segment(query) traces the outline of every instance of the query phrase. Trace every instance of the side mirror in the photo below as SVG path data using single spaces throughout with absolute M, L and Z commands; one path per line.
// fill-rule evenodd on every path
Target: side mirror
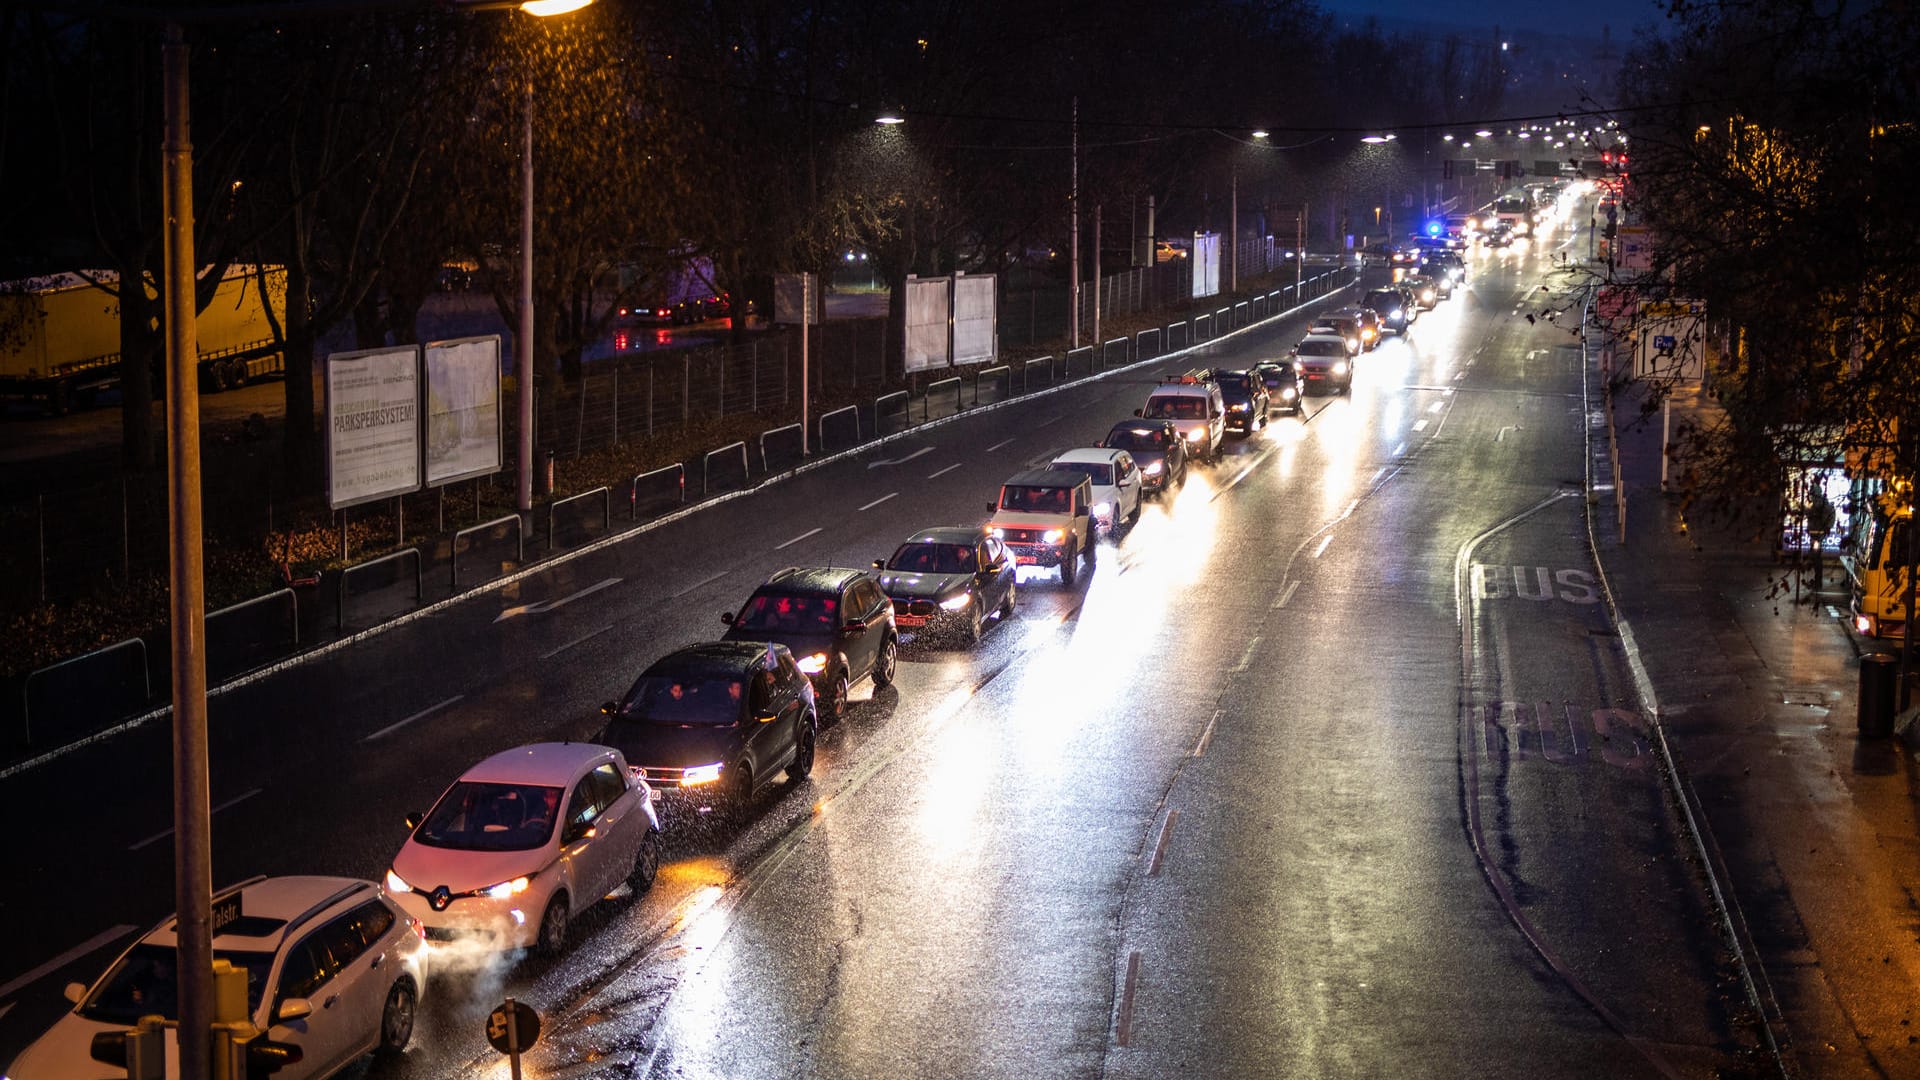
M 842 634 L 851 635 L 865 632 L 868 628 L 868 624 L 865 620 L 857 619 L 853 619 L 845 623 L 842 628 Z
M 991 503 L 987 504 L 987 508 L 990 513 L 997 512 L 999 508 L 996 504 Z
M 729 611 L 720 613 L 720 620 L 725 624 L 731 626 L 735 624 L 735 614 Z
M 278 1005 L 275 1011 L 275 1021 L 282 1023 L 294 1021 L 308 1017 L 312 1014 L 313 1008 L 310 1001 L 305 998 L 287 998 Z
M 65 985 L 63 992 L 64 997 L 71 1003 L 78 1004 L 85 995 L 86 985 L 80 982 L 70 982 Z
M 886 570 L 886 563 L 884 559 L 877 559 L 872 562 L 873 568 L 877 570 Z
M 1143 417 L 1143 409 L 1135 409 L 1132 414 L 1136 417 Z
M 611 717 L 616 713 L 617 705 L 614 701 L 607 701 L 602 704 L 599 711 L 603 715 Z
M 418 828 L 423 820 L 423 814 L 420 812 L 412 812 L 407 814 L 404 820 L 406 826 L 410 831 Z

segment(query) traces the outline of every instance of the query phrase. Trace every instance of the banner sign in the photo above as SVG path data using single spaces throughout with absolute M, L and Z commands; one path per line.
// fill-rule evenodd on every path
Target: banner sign
M 489 336 L 427 343 L 423 348 L 426 389 L 425 484 L 430 487 L 499 472 L 503 465 L 500 398 L 501 374 L 501 337 Z
M 1218 233 L 1193 233 L 1190 259 L 1192 278 L 1191 297 L 1198 298 L 1213 296 L 1220 292 L 1220 253 L 1219 249 L 1220 239 Z
M 329 507 L 339 509 L 396 496 L 421 489 L 421 470 L 419 349 L 412 345 L 328 355 L 325 366 L 325 424 Z
M 997 275 L 959 275 L 954 280 L 954 352 L 953 363 L 958 364 L 992 362 L 997 356 Z
M 909 276 L 906 281 L 906 312 L 904 354 L 904 371 L 909 372 L 947 367 L 951 363 L 949 352 L 950 285 L 948 277 L 924 278 Z

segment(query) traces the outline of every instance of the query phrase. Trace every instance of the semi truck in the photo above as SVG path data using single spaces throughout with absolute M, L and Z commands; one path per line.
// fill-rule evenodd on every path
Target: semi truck
M 120 306 L 117 296 L 78 274 L 61 274 L 0 284 L 0 396 L 39 401 L 49 414 L 62 414 L 75 405 L 88 405 L 97 393 L 116 387 L 120 380 Z M 198 379 L 202 393 L 218 392 L 268 376 L 285 374 L 284 359 L 266 308 L 270 302 L 275 321 L 284 319 L 286 280 L 284 267 L 233 266 L 222 279 L 210 303 L 197 315 Z M 112 274 L 93 274 L 96 279 L 111 280 Z

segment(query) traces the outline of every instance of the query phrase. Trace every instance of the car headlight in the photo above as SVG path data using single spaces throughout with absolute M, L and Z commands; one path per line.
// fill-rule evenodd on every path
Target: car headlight
M 526 891 L 531 883 L 528 876 L 523 876 L 491 886 L 481 891 L 485 896 L 494 899 L 505 899 Z
M 827 655 L 823 652 L 816 652 L 798 660 L 796 665 L 801 672 L 811 675 L 820 673 L 825 670 L 827 663 Z
M 1345 339 L 1349 348 L 1357 349 L 1360 343 L 1360 339 L 1355 337 L 1350 337 Z
M 1290 386 L 1282 389 L 1281 394 L 1284 400 L 1293 400 L 1297 395 L 1297 391 L 1295 387 Z
M 719 780 L 723 767 L 721 762 L 688 768 L 683 771 L 681 782 L 683 786 L 695 786 L 714 782 Z
M 1249 406 L 1245 404 L 1236 403 L 1229 406 L 1230 411 L 1237 412 L 1244 412 L 1248 410 Z
M 1113 508 L 1111 503 L 1104 501 L 1093 503 L 1090 509 L 1093 517 L 1106 517 L 1110 515 Z
M 993 527 L 989 529 L 990 535 L 997 539 L 1004 539 L 1004 530 L 999 527 Z
M 1430 301 L 1434 299 L 1434 290 L 1430 289 L 1422 291 L 1422 299 L 1425 301 Z
M 1163 463 L 1158 461 L 1147 462 L 1142 468 L 1143 475 L 1153 476 L 1158 475 L 1163 471 Z
M 1388 317 L 1397 320 L 1404 317 L 1404 313 L 1403 309 L 1393 309 Z
M 1335 375 L 1343 375 L 1347 373 L 1349 369 L 1349 364 L 1344 361 L 1336 361 L 1332 366 L 1332 370 Z
M 385 886 L 388 894 L 405 894 L 413 891 L 411 885 L 390 868 L 385 875 Z
M 962 594 L 949 598 L 940 602 L 940 608 L 949 611 L 957 611 L 964 610 L 971 602 L 970 594 Z
M 1206 435 L 1206 429 L 1203 427 L 1197 427 L 1189 430 L 1185 433 L 1185 437 L 1192 442 L 1200 442 Z
M 1065 535 L 1064 531 L 1060 529 L 1050 529 L 1045 532 L 1042 538 L 1044 543 L 1051 544 L 1058 544 L 1064 539 Z

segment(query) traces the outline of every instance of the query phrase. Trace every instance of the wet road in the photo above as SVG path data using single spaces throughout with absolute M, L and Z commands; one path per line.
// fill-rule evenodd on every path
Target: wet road
M 870 696 L 821 738 L 814 776 L 735 831 L 681 814 L 655 890 L 590 911 L 566 959 L 438 979 L 412 1053 L 369 1074 L 425 1077 L 504 1072 L 481 1038 L 481 1017 L 506 992 L 539 1006 L 553 1034 L 532 1056 L 536 1076 L 1706 1075 L 1749 1063 L 1738 994 L 1594 592 L 1578 500 L 1584 418 L 1572 339 L 1546 320 L 1549 242 L 1476 258 L 1472 287 L 1360 361 L 1351 398 L 1312 398 L 1306 419 L 1281 418 L 1142 515 L 1074 589 L 1027 578 L 1016 615 L 968 652 L 909 644 L 896 687 Z M 1149 368 L 951 422 L 678 521 L 214 699 L 217 876 L 322 871 L 378 877 L 416 810 L 467 764 L 505 745 L 592 730 L 593 710 L 660 652 L 719 631 L 717 616 L 780 565 L 864 565 L 921 525 L 978 521 L 999 479 L 1101 435 L 1145 399 Z M 0 942 L 0 980 L 165 910 L 169 860 L 165 732 L 143 729 L 0 782 L 7 811 L 60 806 L 63 828 L 18 839 L 14 863 L 61 887 L 0 896 L 0 917 L 41 931 Z M 57 1014 L 59 981 L 92 975 L 111 951 L 105 944 L 0 996 L 0 1061 Z M 1209 362 L 1231 367 L 1284 352 L 1303 326 L 1290 317 L 1208 347 Z M 502 617 L 509 609 L 601 587 L 575 601 Z

